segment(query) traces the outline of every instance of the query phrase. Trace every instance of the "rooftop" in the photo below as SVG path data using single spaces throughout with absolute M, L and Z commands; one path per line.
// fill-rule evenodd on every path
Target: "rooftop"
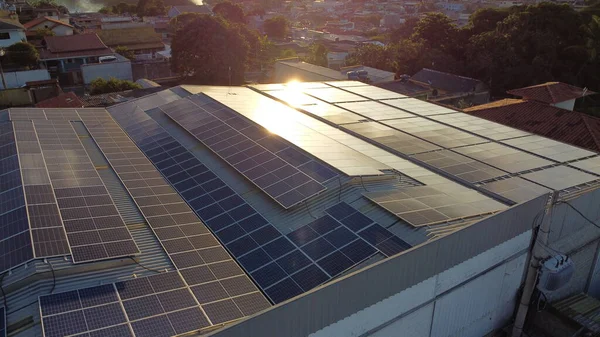
M 84 104 L 75 93 L 71 92 L 63 93 L 55 97 L 38 102 L 36 105 L 37 108 L 80 108 L 84 107 Z
M 429 85 L 434 88 L 449 92 L 471 92 L 476 90 L 477 85 L 483 84 L 481 81 L 471 78 L 424 68 L 412 76 L 411 79 Z
M 62 21 L 58 20 L 48 17 L 40 17 L 28 22 L 24 24 L 25 29 L 30 29 L 42 23 L 47 21 L 52 23 L 55 25 L 52 27 L 48 27 L 51 29 L 58 25 L 66 26 L 69 27 L 73 28 L 73 26 L 69 24 Z
M 507 91 L 509 94 L 527 99 L 541 102 L 549 104 L 554 104 L 594 94 L 595 92 L 585 89 L 580 88 L 567 84 L 559 82 L 548 82 L 541 84 Z
M 49 36 L 45 37 L 43 42 L 44 48 L 40 53 L 40 57 L 42 60 L 78 57 L 100 56 L 114 54 L 100 39 L 97 34 L 93 33 L 88 34 L 80 34 L 65 36 Z
M 164 48 L 161 36 L 157 34 L 152 26 L 141 26 L 141 27 L 114 29 L 104 29 L 97 32 L 101 40 L 108 46 L 114 48 L 121 46 L 127 47 L 132 50 Z
M 157 328 L 167 336 L 215 330 L 278 304 L 384 260 L 392 260 L 416 246 L 444 246 L 426 244 L 486 220 L 551 190 L 560 190 L 563 196 L 597 187 L 600 180 L 600 158 L 598 154 L 352 80 L 331 82 L 258 85 L 247 87 L 178 86 L 106 108 L 67 109 L 37 108 L 10 109 L 0 112 L 0 145 L 6 155 L 0 166 L 0 175 L 8 174 L 10 186 L 1 193 L 0 224 L 10 219 L 14 235 L 2 237 L 0 271 L 12 271 L 2 279 L 8 307 L 8 327 L 30 316 L 34 323 L 9 335 L 78 335 L 93 330 L 98 336 L 132 330 L 139 337 L 156 335 Z M 86 325 L 90 308 L 110 310 L 110 318 Z
M 195 13 L 206 14 L 210 14 L 212 13 L 209 7 L 205 5 L 181 5 L 179 6 L 173 6 L 172 8 L 176 10 L 180 13 Z
M 472 115 L 553 139 L 593 151 L 600 152 L 600 119 L 578 112 L 567 110 L 530 100 L 514 99 L 506 99 L 465 109 L 464 111 Z

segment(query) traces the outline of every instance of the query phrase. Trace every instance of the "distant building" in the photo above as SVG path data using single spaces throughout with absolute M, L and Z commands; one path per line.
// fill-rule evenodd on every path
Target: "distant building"
M 536 101 L 560 108 L 569 110 L 573 110 L 576 100 L 585 96 L 591 95 L 596 93 L 589 90 L 580 88 L 567 84 L 559 82 L 549 82 L 541 84 L 507 91 L 509 94 L 527 99 Z
M 27 36 L 31 38 L 35 38 L 38 30 L 43 29 L 47 29 L 53 32 L 55 36 L 64 36 L 73 35 L 73 26 L 69 24 L 59 20 L 54 19 L 50 17 L 40 17 L 24 24 L 26 31 Z
M 15 14 L 10 14 L 6 11 L 0 11 L 0 47 L 7 47 L 15 43 L 23 41 L 27 41 L 26 33 L 25 28 L 18 20 Z
M 64 93 L 58 95 L 58 96 L 41 101 L 36 104 L 35 107 L 40 108 L 83 108 L 84 104 L 81 100 L 76 94 L 72 92 Z
M 208 14 L 212 14 L 212 12 L 208 6 L 204 5 L 183 5 L 181 6 L 172 6 L 168 11 L 167 15 L 171 18 L 172 18 L 184 13 L 189 13 Z
M 165 50 L 165 46 L 162 41 L 162 36 L 155 32 L 153 26 L 147 25 L 147 26 L 117 29 L 105 29 L 98 31 L 98 35 L 103 42 L 110 48 L 115 49 L 118 47 L 125 47 L 134 52 L 136 59 L 151 59 L 156 56 L 156 52 Z
M 394 72 L 387 71 L 365 66 L 361 65 L 342 67 L 339 71 L 349 79 L 361 80 L 368 83 L 375 84 L 384 82 L 388 82 L 394 80 L 395 74 Z M 352 76 L 358 76 L 358 78 L 352 78 Z
M 463 11 L 466 9 L 465 4 L 461 3 L 447 2 L 439 2 L 435 4 L 437 8 L 450 11 L 459 12 Z
M 401 17 L 401 15 L 394 13 L 387 13 L 389 14 L 385 14 L 381 20 L 380 25 L 381 27 L 390 28 L 394 28 L 404 23 L 405 19 Z
M 410 77 L 411 81 L 430 87 L 432 90 L 429 99 L 438 102 L 453 105 L 462 100 L 474 105 L 483 104 L 489 102 L 489 87 L 481 81 L 471 78 L 425 68 Z
M 431 94 L 432 90 L 429 86 L 421 83 L 410 80 L 410 76 L 406 76 L 406 78 L 399 79 L 387 82 L 378 83 L 376 86 L 385 89 L 404 95 L 411 97 L 427 100 Z

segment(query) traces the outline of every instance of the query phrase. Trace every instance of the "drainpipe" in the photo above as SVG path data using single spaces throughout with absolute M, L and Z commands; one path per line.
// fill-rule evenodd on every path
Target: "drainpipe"
M 558 196 L 558 191 L 554 191 L 551 196 L 551 201 L 550 206 L 543 211 L 545 212 L 542 223 L 539 228 L 537 233 L 532 233 L 533 237 L 537 240 L 532 243 L 533 247 L 531 256 L 529 261 L 529 265 L 523 290 L 512 331 L 511 337 L 522 337 L 526 318 L 531 300 L 533 294 L 537 283 L 538 271 L 540 267 L 540 261 L 546 257 L 547 257 L 547 252 L 542 248 L 542 244 L 547 245 L 550 230 L 552 211 L 553 207 L 557 200 Z

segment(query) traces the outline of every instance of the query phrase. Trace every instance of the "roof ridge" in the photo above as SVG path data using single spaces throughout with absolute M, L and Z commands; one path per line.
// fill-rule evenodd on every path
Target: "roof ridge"
M 554 103 L 559 103 L 556 100 L 555 96 L 553 94 L 552 90 L 550 89 L 550 85 L 545 84 L 547 85 L 544 86 L 548 93 L 553 104 Z
M 592 119 L 591 116 L 586 115 L 588 114 L 580 113 L 583 121 L 586 128 L 590 134 L 594 142 L 598 148 L 599 150 L 600 148 L 600 140 L 596 135 L 593 128 L 592 127 L 587 120 Z M 596 119 L 596 117 L 592 117 L 595 119 Z

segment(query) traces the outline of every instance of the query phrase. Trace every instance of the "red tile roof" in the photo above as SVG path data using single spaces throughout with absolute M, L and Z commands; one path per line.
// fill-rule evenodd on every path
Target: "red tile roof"
M 77 57 L 97 56 L 112 55 L 113 53 L 100 39 L 97 34 L 91 33 L 93 34 L 82 34 L 66 36 L 53 36 L 45 37 L 44 41 L 45 47 L 40 53 L 40 57 L 42 60 L 49 59 L 55 59 Z
M 84 107 L 84 104 L 75 93 L 71 92 L 67 92 L 69 93 L 64 93 L 56 97 L 51 98 L 40 102 L 35 105 L 36 107 L 41 108 L 80 108 Z
M 32 28 L 46 21 L 48 21 L 56 25 L 61 25 L 73 28 L 71 25 L 61 21 L 48 17 L 40 17 L 28 22 L 23 25 L 27 30 Z M 48 28 L 52 28 L 54 27 L 50 27 Z
M 464 112 L 499 123 L 566 143 L 594 151 L 600 153 L 600 118 L 593 117 L 585 114 L 559 108 L 538 102 L 518 99 L 506 99 L 465 109 Z
M 549 104 L 554 104 L 581 97 L 593 94 L 595 94 L 595 92 L 560 82 L 549 82 L 541 84 L 507 91 L 509 94 L 531 100 L 533 100 Z

